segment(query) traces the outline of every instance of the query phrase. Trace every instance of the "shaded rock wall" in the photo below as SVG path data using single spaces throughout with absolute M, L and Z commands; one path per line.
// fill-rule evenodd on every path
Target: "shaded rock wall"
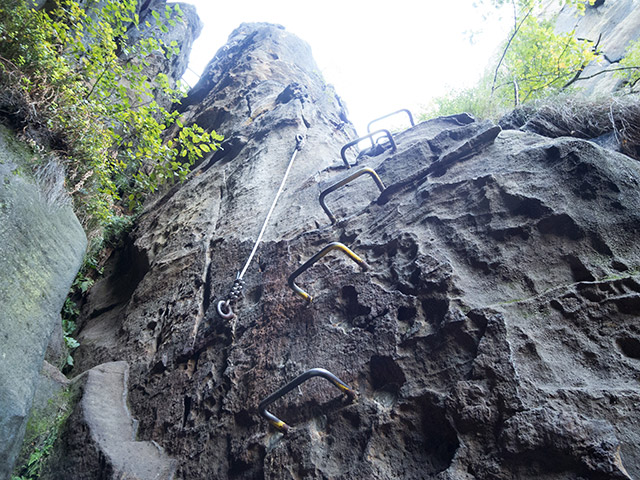
M 0 478 L 8 478 L 19 450 L 49 340 L 56 324 L 60 324 L 60 310 L 82 260 L 86 245 L 86 237 L 72 209 L 62 183 L 64 178 L 61 168 L 54 161 L 43 165 L 35 177 L 31 171 L 33 152 L 17 141 L 12 133 L 0 125 L 0 344 L 0 445 Z
M 64 384 L 49 376 L 46 368 L 40 376 L 46 349 L 47 359 L 59 367 L 61 354 L 65 358 L 59 312 L 82 260 L 86 245 L 85 235 L 73 212 L 65 190 L 63 169 L 50 159 L 42 159 L 35 178 L 30 174 L 36 160 L 33 153 L 18 144 L 11 133 L 3 129 L 0 134 L 0 250 L 0 325 L 2 332 L 0 336 L 0 447 L 0 479 L 8 478 L 18 454 L 35 392 L 40 383 L 41 403 L 47 404 L 47 396 L 53 396 Z M 173 84 L 180 79 L 186 69 L 193 40 L 199 35 L 202 26 L 193 5 L 179 4 L 183 13 L 183 21 L 171 23 L 178 18 L 176 14 L 165 16 L 166 0 L 139 1 L 140 26 L 129 31 L 131 42 L 150 35 L 169 44 L 175 40 L 181 52 L 168 59 L 161 47 L 147 58 L 146 72 L 150 77 L 163 72 Z M 157 11 L 165 28 L 161 30 L 152 16 Z M 48 8 L 47 1 L 33 2 L 37 8 Z M 96 2 L 92 7 L 100 9 L 104 2 Z M 159 98 L 165 105 L 169 108 L 168 100 Z
M 145 74 L 150 78 L 155 78 L 159 73 L 167 75 L 170 85 L 174 86 L 182 77 L 187 69 L 192 46 L 202 29 L 202 23 L 193 5 L 179 2 L 168 2 L 165 0 L 142 0 L 138 2 L 140 24 L 129 29 L 128 34 L 130 43 L 134 44 L 141 39 L 153 38 L 168 46 L 174 41 L 180 52 L 167 58 L 165 50 L 160 47 L 145 58 L 146 63 L 144 69 Z M 156 100 L 168 110 L 172 108 L 171 102 L 164 98 L 163 94 L 156 92 Z M 154 17 L 154 13 L 159 15 L 159 25 Z M 175 11 L 177 7 L 182 14 L 180 15 Z
M 157 441 L 178 464 L 176 478 L 484 478 L 627 478 L 640 475 L 638 416 L 640 357 L 640 250 L 638 246 L 640 170 L 636 161 L 581 139 L 548 139 L 532 133 L 508 131 L 465 115 L 430 120 L 396 136 L 398 150 L 378 146 L 350 162 L 375 168 L 387 187 L 381 195 L 367 176 L 326 197 L 339 222 L 333 227 L 317 202 L 320 191 L 347 175 L 338 152 L 354 133 L 337 96 L 322 81 L 305 44 L 276 25 L 242 25 L 218 53 L 184 105 L 184 117 L 225 134 L 224 148 L 203 161 L 187 182 L 148 205 L 126 247 L 111 259 L 104 278 L 92 288 L 84 306 L 77 367 L 81 371 L 103 362 L 123 360 L 130 362 L 130 406 L 140 423 L 139 439 Z M 255 260 L 247 271 L 243 300 L 236 307 L 237 317 L 228 321 L 216 315 L 216 301 L 227 298 L 235 274 L 246 260 L 294 148 L 297 133 L 307 137 Z M 307 368 L 326 367 L 360 393 L 353 403 L 322 380 L 311 380 L 269 408 L 294 428 L 284 437 L 257 414 L 258 403 Z M 366 273 L 340 253 L 330 254 L 298 278 L 297 283 L 316 298 L 308 305 L 285 285 L 289 274 L 330 241 L 343 241 L 371 266 Z M 67 478 L 83 478 L 78 467 L 66 465 Z

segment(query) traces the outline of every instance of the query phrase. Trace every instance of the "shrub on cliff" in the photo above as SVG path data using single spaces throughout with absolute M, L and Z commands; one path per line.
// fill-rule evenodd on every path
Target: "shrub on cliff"
M 138 27 L 137 0 L 109 0 L 102 2 L 83 2 L 76 0 L 48 1 L 48 11 L 32 9 L 30 0 L 5 0 L 0 7 L 0 111 L 16 126 L 35 138 L 36 143 L 44 140 L 66 160 L 67 185 L 85 228 L 90 231 L 109 225 L 120 216 L 134 212 L 147 194 L 168 183 L 183 180 L 197 158 L 217 147 L 221 137 L 214 132 L 206 132 L 196 125 L 185 127 L 180 124 L 177 112 L 168 111 L 158 101 L 161 95 L 175 104 L 185 95 L 179 85 L 173 86 L 165 74 L 149 75 L 144 71 L 153 55 L 162 55 L 169 59 L 178 52 L 176 43 L 165 44 L 153 38 L 144 38 L 131 43 L 127 32 Z M 163 29 L 183 20 L 179 5 L 166 8 L 163 18 L 153 11 L 159 29 Z M 178 124 L 180 132 L 172 139 L 163 138 L 163 132 L 173 124 Z
M 540 0 L 487 0 L 492 6 L 497 7 L 507 3 L 511 5 L 513 25 L 508 36 L 503 43 L 494 62 L 489 67 L 477 85 L 435 99 L 424 116 L 430 117 L 467 111 L 481 118 L 497 118 L 510 109 L 525 103 L 572 91 L 582 78 L 582 73 L 588 64 L 599 58 L 600 54 L 597 43 L 575 37 L 574 32 L 556 34 L 553 21 L 535 17 L 537 9 L 544 3 Z M 584 13 L 586 2 L 574 0 L 561 0 L 566 4 L 573 7 L 578 15 Z M 595 0 L 588 0 L 592 5 Z
M 630 92 L 637 92 L 637 86 L 640 81 L 640 40 L 630 43 L 627 47 L 624 58 L 619 63 L 619 67 L 616 73 L 618 77 L 626 81 L 626 86 Z

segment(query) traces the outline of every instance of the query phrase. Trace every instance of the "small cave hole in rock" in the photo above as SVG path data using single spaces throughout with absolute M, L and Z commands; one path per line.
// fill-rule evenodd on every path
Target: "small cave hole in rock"
M 361 419 L 358 413 L 354 411 L 346 409 L 341 412 L 342 415 L 354 429 L 359 429 L 361 424 Z
M 619 272 L 623 272 L 628 270 L 629 267 L 624 263 L 616 260 L 611 261 L 611 267 Z
M 184 399 L 184 409 L 182 427 L 184 428 L 186 425 L 190 412 L 191 412 L 192 400 L 190 396 L 185 396 Z
M 398 313 L 397 315 L 398 321 L 404 322 L 408 322 L 412 323 L 412 320 L 416 317 L 417 313 L 417 309 L 413 306 L 405 307 L 407 306 L 402 306 L 398 308 Z
M 258 285 L 253 289 L 248 292 L 247 295 L 252 303 L 258 303 L 262 297 L 263 293 L 263 287 L 262 285 Z
M 409 278 L 410 283 L 415 287 L 418 287 L 421 281 L 421 276 L 422 272 L 420 268 L 416 267 L 411 273 L 410 277 Z
M 635 359 L 640 360 L 640 340 L 636 338 L 630 337 L 621 337 L 616 340 L 617 345 L 625 356 Z
M 358 294 L 354 286 L 349 285 L 342 288 L 341 294 L 346 310 L 346 314 L 350 320 L 360 316 L 364 316 L 370 314 L 371 308 L 360 304 L 358 300 Z
M 398 391 L 402 385 L 406 382 L 406 378 L 402 370 L 392 358 L 385 356 L 380 356 L 374 355 L 370 361 L 370 375 L 372 387 L 376 390 L 382 389 L 392 391 Z
M 572 273 L 573 278 L 575 282 L 581 282 L 586 281 L 590 282 L 595 280 L 595 278 L 581 260 L 577 256 L 573 255 L 568 255 L 563 258 L 568 263 Z
M 422 301 L 422 308 L 426 317 L 429 321 L 431 323 L 435 325 L 439 325 L 443 323 L 446 315 L 449 309 L 449 300 L 445 298 L 429 298 Z
M 151 376 L 152 375 L 157 375 L 162 373 L 166 370 L 166 366 L 164 362 L 160 361 L 158 361 L 152 368 L 150 371 Z
M 442 408 L 433 405 L 423 410 L 423 424 L 425 445 L 429 458 L 433 473 L 441 472 L 449 468 L 457 450 L 460 444 L 456 433 L 447 419 Z
M 568 238 L 572 240 L 579 240 L 585 237 L 585 234 L 582 228 L 576 223 L 574 219 L 567 214 L 554 214 L 540 220 L 537 225 L 539 232 L 545 235 L 553 235 Z

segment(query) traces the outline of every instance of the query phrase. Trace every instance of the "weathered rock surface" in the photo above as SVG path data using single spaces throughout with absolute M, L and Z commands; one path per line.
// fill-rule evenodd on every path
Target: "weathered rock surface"
M 640 0 L 608 0 L 599 2 L 592 6 L 587 6 L 584 16 L 575 16 L 575 7 L 567 6 L 562 7 L 556 21 L 556 30 L 563 32 L 575 31 L 576 38 L 588 39 L 594 43 L 602 54 L 601 62 L 589 64 L 585 69 L 581 77 L 592 77 L 576 84 L 581 87 L 587 96 L 596 96 L 612 92 L 621 87 L 623 82 L 612 73 L 598 73 L 610 69 L 615 69 L 623 57 L 630 42 L 640 40 Z M 557 2 L 549 2 L 552 9 L 561 7 Z
M 2 347 L 0 355 L 0 479 L 8 478 L 19 450 L 49 340 L 56 323 L 60 322 L 60 310 L 84 255 L 86 240 L 83 230 L 73 212 L 62 183 L 64 177 L 59 167 L 53 162 L 43 166 L 34 178 L 28 165 L 34 154 L 18 142 L 5 127 L 0 126 L 0 340 Z
M 181 79 L 187 68 L 193 42 L 199 36 L 202 29 L 202 23 L 193 5 L 179 2 L 173 2 L 169 3 L 165 0 L 146 0 L 139 2 L 140 11 L 139 15 L 140 21 L 138 27 L 130 29 L 128 33 L 130 42 L 134 43 L 143 38 L 153 38 L 167 45 L 174 43 L 179 50 L 177 54 L 167 58 L 166 53 L 162 48 L 158 48 L 154 53 L 145 59 L 148 63 L 145 68 L 145 73 L 152 78 L 160 73 L 166 74 L 173 85 Z M 159 25 L 154 17 L 154 13 L 159 15 L 160 21 Z M 181 16 L 176 12 L 176 8 L 180 8 Z M 171 9 L 167 17 L 167 8 Z
M 37 388 L 33 400 L 32 408 L 41 410 L 46 408 L 50 399 L 55 397 L 65 390 L 64 389 L 70 386 L 70 380 L 66 378 L 58 368 L 45 360 L 43 363 Z
M 640 475 L 640 384 L 640 245 L 640 169 L 636 161 L 581 139 L 549 139 L 532 133 L 507 131 L 464 115 L 430 120 L 396 136 L 397 152 L 381 147 L 350 161 L 375 168 L 388 188 L 381 194 L 365 176 L 326 197 L 339 222 L 332 227 L 317 201 L 320 191 L 347 175 L 338 152 L 352 132 L 338 98 L 321 82 L 306 45 L 277 26 L 242 25 L 218 53 L 185 104 L 184 116 L 226 135 L 225 148 L 204 160 L 188 181 L 148 206 L 126 247 L 111 260 L 104 279 L 93 288 L 84 307 L 78 368 L 87 369 L 105 361 L 126 360 L 131 363 L 130 404 L 140 423 L 139 438 L 158 442 L 178 463 L 176 478 L 390 478 L 489 479 L 632 478 Z M 226 298 L 235 274 L 246 260 L 295 146 L 296 133 L 307 137 L 254 264 L 247 270 L 245 290 L 234 320 L 218 317 L 215 302 Z M 256 413 L 260 400 L 313 366 L 328 369 L 360 393 L 352 404 L 323 380 L 311 380 L 269 408 L 294 428 L 284 437 Z M 331 240 L 344 242 L 369 263 L 366 273 L 342 254 L 329 254 L 295 281 L 316 298 L 309 306 L 286 286 L 288 275 Z

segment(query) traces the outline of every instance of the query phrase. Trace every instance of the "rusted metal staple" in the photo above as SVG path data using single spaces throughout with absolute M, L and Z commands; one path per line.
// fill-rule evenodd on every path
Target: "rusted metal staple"
M 351 250 L 343 244 L 339 242 L 332 242 L 325 246 L 324 248 L 314 255 L 288 277 L 288 284 L 293 291 L 311 304 L 313 297 L 296 285 L 295 280 L 299 275 L 308 269 L 321 258 L 331 251 L 337 249 L 342 251 L 358 264 L 365 272 L 368 268 L 367 263 Z
M 322 191 L 319 197 L 320 205 L 328 216 L 332 224 L 336 223 L 336 219 L 332 212 L 325 203 L 325 197 L 330 193 L 335 191 L 355 179 L 365 174 L 370 175 L 373 179 L 381 192 L 384 191 L 385 187 L 381 179 L 373 169 L 368 167 L 364 167 Z
M 373 120 L 367 125 L 367 130 L 368 134 L 371 130 L 370 129 L 371 125 L 379 121 L 395 115 L 404 112 L 406 112 L 409 118 L 412 128 L 413 126 L 414 128 L 415 124 L 413 117 L 411 113 L 408 109 L 401 109 L 383 116 Z
M 370 139 L 373 147 L 374 145 L 374 136 L 378 134 L 384 134 L 388 138 L 394 152 L 398 149 L 392 135 L 389 131 L 385 129 L 381 129 L 358 138 L 344 145 L 341 150 L 341 156 L 344 163 L 347 168 L 351 168 L 352 165 L 349 163 L 346 157 L 346 151 L 350 148 L 356 145 L 360 142 L 366 139 Z
M 283 421 L 266 410 L 268 406 L 301 384 L 313 377 L 319 376 L 327 380 L 347 395 L 353 401 L 356 397 L 356 392 L 354 391 L 340 379 L 327 370 L 320 368 L 315 368 L 307 371 L 302 374 L 264 399 L 259 405 L 258 409 L 261 416 L 268 420 L 272 425 L 282 432 L 286 433 L 290 427 Z

